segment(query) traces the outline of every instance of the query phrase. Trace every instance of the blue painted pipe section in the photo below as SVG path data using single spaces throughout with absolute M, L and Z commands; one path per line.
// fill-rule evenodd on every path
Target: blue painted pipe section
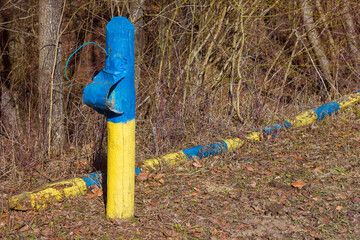
M 337 114 L 340 108 L 340 104 L 334 101 L 323 105 L 317 108 L 313 108 L 312 110 L 316 113 L 318 118 L 316 119 L 319 121 L 323 119 L 323 118 L 327 116 L 331 116 L 333 114 Z
M 282 130 L 283 129 L 287 129 L 291 127 L 291 123 L 289 121 L 285 121 L 282 123 L 277 123 L 263 127 L 261 130 L 263 134 L 264 135 L 268 135 L 273 133 L 274 132 L 276 133 Z
M 106 174 L 106 172 L 97 172 L 89 174 L 83 178 L 82 179 L 86 184 L 88 188 L 91 187 L 95 186 L 95 185 L 100 188 L 102 187 L 102 183 L 105 182 Z M 135 174 L 137 175 L 142 172 L 140 167 L 136 167 L 138 168 L 135 168 Z
M 99 187 L 100 188 L 102 187 L 102 183 L 106 174 L 107 173 L 93 173 L 89 174 L 85 177 L 81 179 L 86 183 L 87 187 L 91 187 L 95 185 Z
M 192 159 L 196 157 L 202 159 L 200 158 L 205 158 L 209 156 L 215 155 L 223 152 L 227 150 L 228 150 L 227 144 L 224 142 L 220 142 L 218 143 L 212 144 L 204 146 L 200 145 L 201 146 L 195 146 L 195 147 L 183 150 L 182 151 L 186 156 L 188 159 Z

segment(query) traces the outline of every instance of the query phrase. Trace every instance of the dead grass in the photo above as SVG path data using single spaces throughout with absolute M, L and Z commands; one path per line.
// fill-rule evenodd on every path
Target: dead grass
M 314 239 L 356 239 L 360 232 L 360 216 L 358 210 L 360 202 L 359 181 L 359 154 L 358 150 L 360 121 L 358 114 L 359 107 L 311 126 L 282 133 L 274 139 L 259 143 L 248 143 L 238 151 L 208 158 L 196 163 L 190 162 L 178 167 L 164 166 L 158 170 L 144 173 L 136 182 L 136 198 L 135 218 L 130 221 L 110 221 L 105 219 L 105 206 L 103 196 L 89 194 L 85 197 L 67 200 L 56 204 L 46 211 L 14 212 L 7 209 L 6 198 L 16 193 L 23 191 L 25 187 L 14 188 L 12 182 L 5 182 L 1 187 L 2 197 L 0 219 L 2 237 L 8 239 L 41 237 L 64 239 L 70 238 L 151 239 Z M 296 181 L 301 181 L 307 184 L 301 190 L 291 185 Z
M 326 91 L 310 58 L 316 59 L 306 35 L 301 17 L 301 6 L 295 2 L 284 3 L 258 0 L 241 3 L 230 1 L 196 1 L 189 4 L 185 1 L 145 1 L 143 20 L 143 50 L 136 60 L 141 72 L 137 95 L 137 129 L 138 159 L 143 159 L 200 144 L 210 143 L 219 138 L 241 135 L 246 131 L 290 117 L 304 110 L 321 104 L 329 100 L 329 96 L 336 97 L 337 93 L 346 94 L 358 88 L 356 63 L 349 61 L 350 51 L 347 46 L 346 34 L 337 33 L 344 30 L 339 22 L 358 10 L 359 3 L 350 4 L 345 12 L 336 1 L 323 7 L 324 16 L 315 16 L 315 28 L 321 29 L 326 22 L 327 31 L 320 36 L 325 51 L 334 51 L 329 55 L 337 57 L 331 61 L 335 84 L 338 88 L 333 92 Z M 82 91 L 94 75 L 104 67 L 104 57 L 101 50 L 91 47 L 82 48 L 70 62 L 68 72 L 73 84 L 68 88 L 68 82 L 64 81 L 66 148 L 57 156 L 45 156 L 46 144 L 39 118 L 39 101 L 37 91 L 37 68 L 38 55 L 36 51 L 38 23 L 36 15 L 36 1 L 28 1 L 19 5 L 0 4 L 0 9 L 5 9 L 1 15 L 5 29 L 1 31 L 3 37 L 2 46 L 7 52 L 0 56 L 3 63 L 2 88 L 13 97 L 8 104 L 13 107 L 15 120 L 3 125 L 0 140 L 2 166 L 0 176 L 16 180 L 33 175 L 53 179 L 75 175 L 86 165 L 86 171 L 104 168 L 103 155 L 106 150 L 106 128 L 103 118 L 82 103 Z M 64 14 L 63 55 L 65 60 L 78 47 L 89 40 L 104 45 L 105 24 L 115 15 L 129 16 L 126 1 L 86 1 L 67 2 Z M 325 43 L 330 38 L 338 44 L 336 51 Z M 19 43 L 28 43 L 19 49 Z M 12 17 L 17 17 L 18 21 L 11 21 Z

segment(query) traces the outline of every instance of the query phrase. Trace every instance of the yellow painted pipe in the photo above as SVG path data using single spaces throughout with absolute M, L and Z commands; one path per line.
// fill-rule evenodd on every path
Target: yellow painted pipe
M 135 174 L 134 170 L 135 168 L 135 118 L 125 123 L 114 123 L 109 121 L 107 122 L 108 130 L 108 151 L 107 174 L 107 193 L 106 216 L 111 219 L 120 218 L 130 218 L 134 216 L 134 196 Z

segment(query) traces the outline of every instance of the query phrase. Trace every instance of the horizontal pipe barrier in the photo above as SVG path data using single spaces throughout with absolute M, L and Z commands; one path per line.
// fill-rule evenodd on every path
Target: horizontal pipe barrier
M 354 93 L 345 96 L 335 101 L 330 102 L 319 107 L 308 110 L 299 114 L 292 120 L 285 120 L 281 123 L 277 123 L 263 127 L 252 132 L 243 139 L 237 138 L 227 139 L 220 142 L 208 145 L 202 145 L 183 150 L 165 155 L 161 157 L 145 160 L 143 166 L 135 168 L 135 174 L 138 175 L 142 169 L 150 167 L 153 168 L 157 165 L 162 164 L 169 164 L 173 165 L 196 158 L 200 159 L 219 154 L 226 151 L 233 151 L 243 146 L 246 140 L 260 141 L 269 135 L 274 136 L 280 131 L 294 127 L 302 127 L 323 119 L 327 116 L 333 115 L 346 108 L 359 102 L 360 100 L 360 89 Z M 96 186 L 101 188 L 105 182 L 106 173 L 91 173 L 82 178 L 75 178 L 71 180 L 63 181 L 51 184 L 37 190 L 31 192 L 27 192 L 14 196 L 9 199 L 9 208 L 17 210 L 43 209 L 47 207 L 54 201 L 58 201 L 62 199 L 78 196 L 85 195 L 88 190 Z

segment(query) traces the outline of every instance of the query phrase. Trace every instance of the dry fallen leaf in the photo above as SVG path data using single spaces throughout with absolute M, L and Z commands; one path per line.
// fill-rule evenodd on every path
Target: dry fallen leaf
M 290 155 L 293 157 L 297 160 L 301 161 L 302 159 L 303 161 L 303 157 L 302 157 L 298 155 Z
M 308 229 L 310 230 L 307 230 L 310 235 L 318 236 L 319 234 L 319 233 L 312 229 Z
M 223 225 L 227 223 L 227 220 L 223 219 L 215 219 L 217 220 L 213 220 L 213 222 L 214 224 Z
M 155 187 L 159 187 L 161 184 L 158 182 L 151 182 L 150 186 Z
M 319 167 L 314 168 L 314 171 L 318 172 L 322 170 L 324 168 L 321 166 L 317 166 Z
M 219 237 L 221 240 L 225 240 L 228 239 L 228 233 L 223 231 L 220 231 L 219 236 Z
M 340 205 L 339 205 L 335 207 L 337 208 L 335 209 L 338 211 L 340 211 L 344 208 Z
M 92 190 L 91 188 L 91 193 L 88 193 L 87 196 L 91 199 L 102 196 L 103 194 L 103 192 L 101 188 L 99 188 L 96 184 Z
M 168 238 L 176 238 L 178 235 L 179 234 L 174 231 L 168 230 L 163 230 L 162 232 L 165 237 Z
M 254 170 L 251 166 L 247 166 L 246 169 L 249 171 L 254 171 Z
M 159 206 L 159 202 L 155 201 L 156 202 L 151 202 L 150 205 L 154 207 L 155 207 Z
M 258 171 L 259 174 L 266 175 L 271 175 L 271 172 L 266 170 L 264 171 Z
M 142 172 L 137 175 L 137 179 L 140 181 L 146 181 L 148 178 L 148 173 L 146 172 Z
M 318 196 L 313 198 L 314 201 L 318 201 L 321 200 L 321 197 Z
M 292 186 L 296 188 L 301 189 L 305 186 L 306 186 L 306 183 L 301 181 L 297 181 L 293 183 L 292 182 Z
M 335 193 L 335 198 L 338 199 L 346 200 L 345 199 L 347 198 L 346 195 L 345 195 L 342 193 L 337 193 L 336 195 Z
M 31 228 L 27 225 L 24 225 L 26 226 L 21 227 L 18 231 L 22 232 L 27 231 Z
M 347 232 L 349 230 L 345 228 L 340 228 L 339 227 L 338 232 L 342 234 Z
M 36 228 L 33 228 L 33 232 L 35 235 L 39 235 L 41 233 L 40 229 Z
M 253 181 L 248 185 L 254 188 L 257 186 L 257 182 Z
M 45 228 L 45 229 L 41 231 L 41 233 L 42 235 L 47 237 L 51 235 L 52 234 L 52 230 L 48 227 Z
M 192 192 L 192 193 L 185 195 L 188 197 L 196 196 L 196 198 L 199 194 L 196 192 Z
M 148 189 L 143 192 L 146 194 L 150 194 L 152 191 L 152 189 Z
M 4 214 L 0 215 L 0 226 L 4 226 L 8 221 L 8 219 L 9 213 L 2 213 Z
M 216 229 L 215 229 L 210 233 L 214 236 L 215 236 L 220 232 Z
M 194 161 L 192 165 L 197 168 L 201 168 L 202 166 L 202 164 L 196 161 Z
M 285 203 L 287 199 L 286 195 L 283 194 L 280 198 L 279 201 L 279 203 Z
M 155 179 L 160 179 L 166 176 L 166 174 L 162 173 L 161 174 L 157 174 L 154 178 Z

